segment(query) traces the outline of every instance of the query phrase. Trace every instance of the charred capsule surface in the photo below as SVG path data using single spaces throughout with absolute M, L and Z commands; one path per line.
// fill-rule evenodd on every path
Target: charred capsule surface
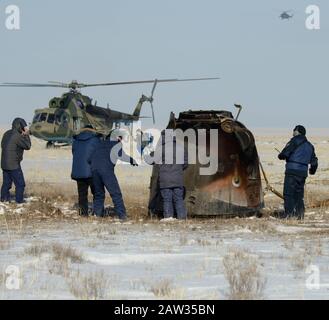
M 177 119 L 173 113 L 167 128 L 180 129 L 184 132 L 191 129 L 195 131 L 196 141 L 186 141 L 187 150 L 197 150 L 196 163 L 190 164 L 184 174 L 186 192 L 185 201 L 189 216 L 212 216 L 249 215 L 257 213 L 263 206 L 263 195 L 259 165 L 259 159 L 254 137 L 251 131 L 246 128 L 241 122 L 235 120 L 231 112 L 225 111 L 189 111 L 180 113 Z M 149 209 L 151 214 L 162 215 L 162 201 L 159 190 L 158 174 L 159 166 L 155 164 L 151 179 Z M 200 174 L 200 169 L 206 167 L 200 164 L 199 157 L 201 150 L 209 155 L 216 153 L 217 169 L 215 173 L 208 175 Z M 216 149 L 210 142 L 210 131 L 217 133 L 217 144 Z M 206 132 L 207 139 L 199 139 L 198 130 Z M 195 143 L 195 148 L 191 148 L 191 143 Z

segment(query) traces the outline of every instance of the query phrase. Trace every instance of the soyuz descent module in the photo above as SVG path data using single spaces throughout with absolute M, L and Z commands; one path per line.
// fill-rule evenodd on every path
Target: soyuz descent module
M 177 119 L 172 112 L 168 127 L 169 129 L 195 130 L 202 129 L 206 130 L 207 139 L 202 141 L 196 140 L 196 151 L 207 150 L 207 154 L 211 153 L 209 136 L 211 129 L 217 129 L 218 143 L 217 172 L 211 175 L 201 175 L 200 170 L 203 166 L 199 163 L 189 164 L 184 173 L 185 186 L 186 190 L 185 201 L 189 216 L 225 216 L 236 215 L 243 216 L 257 214 L 264 206 L 259 159 L 254 137 L 251 131 L 246 128 L 238 119 L 242 106 L 236 105 L 239 109 L 239 114 L 235 119 L 230 111 L 188 111 L 180 113 Z M 159 190 L 159 183 L 158 179 L 159 165 L 154 165 L 150 186 L 149 211 L 151 215 L 162 216 L 162 201 Z

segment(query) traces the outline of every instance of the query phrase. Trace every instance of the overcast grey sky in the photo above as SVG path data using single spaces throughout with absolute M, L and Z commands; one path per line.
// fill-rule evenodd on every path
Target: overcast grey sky
M 300 122 L 308 127 L 327 127 L 329 112 L 328 104 L 329 50 L 329 0 L 277 0 L 273 1 L 253 0 L 246 1 L 240 0 L 98 0 L 93 1 L 63 0 L 0 0 L 0 35 L 1 43 L 0 82 L 45 82 L 49 80 L 68 81 L 75 79 L 84 82 L 95 82 L 177 77 L 221 76 L 221 80 L 212 82 L 165 84 L 159 85 L 155 98 L 156 116 L 160 127 L 167 123 L 170 111 L 179 112 L 188 109 L 226 109 L 235 111 L 233 105 L 236 101 L 245 107 L 240 119 L 249 127 L 291 127 Z M 50 98 L 64 93 L 59 89 L 18 89 L 0 88 L 1 100 L 1 124 L 9 123 L 16 115 L 32 120 L 34 108 L 47 106 Z M 106 106 L 107 102 L 115 109 L 131 113 L 141 93 L 149 93 L 151 85 L 97 88 L 82 91 L 97 100 L 98 104 Z M 21 10 L 21 31 L 8 31 L 5 26 L 5 7 L 10 4 L 17 4 Z M 319 5 L 321 12 L 321 31 L 310 31 L 305 28 L 306 15 L 305 10 L 309 4 Z M 292 20 L 282 22 L 278 17 L 281 11 L 293 9 L 296 14 Z M 152 115 L 147 104 L 142 114 Z M 151 125 L 151 121 L 147 120 L 146 125 Z

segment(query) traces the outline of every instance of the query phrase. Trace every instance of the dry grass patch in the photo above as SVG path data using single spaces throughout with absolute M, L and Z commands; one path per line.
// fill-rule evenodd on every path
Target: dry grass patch
M 10 248 L 10 241 L 8 240 L 0 240 L 0 250 L 6 250 Z
M 133 197 L 128 195 L 126 196 L 125 197 L 125 202 L 127 206 L 127 213 L 129 218 L 133 220 L 137 221 L 141 219 L 146 220 L 148 219 L 148 211 L 147 206 L 148 200 L 147 198 L 142 196 L 142 200 L 140 196 L 138 200 Z
M 172 291 L 170 295 L 168 297 L 169 300 L 186 300 L 187 293 L 185 288 L 175 287 Z
M 188 244 L 188 239 L 186 235 L 184 234 L 185 235 L 181 235 L 179 240 L 179 244 L 182 246 L 184 246 Z
M 185 288 L 174 286 L 173 281 L 169 279 L 161 279 L 150 286 L 150 290 L 154 295 L 155 296 L 162 299 L 177 300 L 182 300 L 186 299 L 186 292 Z
M 5 276 L 4 271 L 2 267 L 0 267 L 0 288 L 4 287 L 5 281 Z
M 224 274 L 230 286 L 228 298 L 232 300 L 256 300 L 263 299 L 263 292 L 266 284 L 266 280 L 261 271 L 258 258 L 254 257 L 250 253 L 234 248 L 229 254 L 225 256 L 223 260 Z
M 316 208 L 324 209 L 329 207 L 329 199 L 319 199 L 319 195 L 317 194 L 309 194 L 308 192 L 306 199 L 308 209 L 309 208 L 317 209 Z
M 94 222 L 97 223 L 96 225 L 91 223 L 87 223 L 87 225 L 84 221 L 80 221 L 82 222 L 79 226 L 79 230 L 82 236 L 85 237 L 91 238 L 95 240 L 98 239 L 106 240 L 115 235 L 118 233 L 118 230 L 112 225 L 107 222 L 111 221 L 109 219 L 99 220 L 99 218 L 93 218 L 95 219 L 90 222 Z
M 75 249 L 70 246 L 64 246 L 60 244 L 52 244 L 51 248 L 53 256 L 51 260 L 48 263 L 48 270 L 50 274 L 54 274 L 63 276 L 65 278 L 69 278 L 71 275 L 71 264 L 73 263 L 77 264 L 85 262 L 83 256 L 79 251 Z
M 246 224 L 246 226 L 250 231 L 254 232 L 258 232 L 270 234 L 274 234 L 278 232 L 277 231 L 275 227 L 271 221 L 266 219 L 255 219 L 257 220 L 253 220 Z
M 59 275 L 65 278 L 66 278 L 70 277 L 71 271 L 71 263 L 67 260 L 55 261 L 57 260 L 49 260 L 47 266 L 48 264 L 48 270 L 49 274 L 54 275 Z
M 283 243 L 282 245 L 285 249 L 290 250 L 294 249 L 295 245 L 295 240 L 291 238 L 286 237 L 283 239 Z
M 302 248 L 305 252 L 305 254 L 312 256 L 321 256 L 324 254 L 323 249 L 323 244 L 321 239 L 317 239 L 317 240 L 310 242 L 305 242 Z
M 34 196 L 45 200 L 50 203 L 54 201 L 65 202 L 69 201 L 74 203 L 77 197 L 77 193 L 76 188 L 74 184 L 52 184 L 44 182 L 45 183 L 28 183 L 27 192 L 29 196 Z
M 294 269 L 295 270 L 299 270 L 303 271 L 304 270 L 311 264 L 312 260 L 312 259 L 309 255 L 305 255 L 305 253 L 303 252 L 299 252 L 291 257 L 291 264 Z
M 73 273 L 68 277 L 66 281 L 70 291 L 75 298 L 82 300 L 97 300 L 106 299 L 107 293 L 109 292 L 110 286 L 109 280 L 106 277 L 103 272 L 92 273 L 87 275 L 83 275 L 79 272 Z
M 304 271 L 302 270 L 304 270 L 311 264 L 315 257 L 317 257 L 323 255 L 323 248 L 321 238 L 316 241 L 308 242 L 304 242 L 302 246 L 299 248 L 298 252 L 291 257 L 291 261 L 292 267 L 296 270 Z
M 84 259 L 82 255 L 79 251 L 75 249 L 70 246 L 65 246 L 56 243 L 56 244 L 51 245 L 41 244 L 35 244 L 24 250 L 24 253 L 32 256 L 39 257 L 43 254 L 45 253 L 49 253 L 53 255 L 53 260 L 58 261 L 68 261 L 72 263 L 80 263 L 84 262 Z
M 28 205 L 27 210 L 29 214 L 37 217 L 46 218 L 50 218 L 48 217 L 55 218 L 63 218 L 64 216 L 60 209 L 56 208 L 53 204 L 53 201 L 49 200 L 45 198 L 41 198 L 36 201 L 33 201 Z
M 84 261 L 83 255 L 79 251 L 75 249 L 70 246 L 64 246 L 60 244 L 54 244 L 53 246 L 52 244 L 53 259 L 56 261 L 68 261 L 72 263 L 83 263 Z
M 170 296 L 173 292 L 175 288 L 173 284 L 173 281 L 169 279 L 162 279 L 157 282 L 151 285 L 150 290 L 156 297 L 166 297 Z
M 203 246 L 201 247 L 211 246 L 212 244 L 209 240 L 201 238 L 198 238 L 197 241 L 198 245 Z
M 35 244 L 25 249 L 24 252 L 25 254 L 36 257 L 40 257 L 42 254 L 47 253 L 51 253 L 51 248 L 49 245 L 41 244 Z
M 223 218 L 217 218 L 214 220 L 204 219 L 206 224 L 212 223 L 212 225 L 217 231 L 225 227 L 225 229 L 240 230 L 237 228 L 247 229 L 253 232 L 271 234 L 276 234 L 277 232 L 275 226 L 271 220 L 266 218 L 258 218 L 254 217 L 250 218 L 244 218 L 232 217 L 231 219 Z
M 321 236 L 322 237 L 329 237 L 329 228 L 319 228 L 316 230 L 307 230 L 300 232 L 300 235 L 305 237 L 309 237 L 312 238 Z
M 29 212 L 36 212 L 45 213 L 49 213 L 55 210 L 56 208 L 52 205 L 51 201 L 48 200 L 44 198 L 41 198 L 36 201 L 32 201 L 29 205 L 28 208 Z

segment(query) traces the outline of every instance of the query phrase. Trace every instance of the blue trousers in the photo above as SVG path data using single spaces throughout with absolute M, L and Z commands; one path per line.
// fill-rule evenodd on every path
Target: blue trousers
M 14 183 L 16 191 L 16 202 L 19 203 L 23 203 L 24 201 L 25 179 L 21 168 L 14 170 L 3 170 L 3 182 L 1 190 L 1 202 L 10 201 L 10 191 L 12 187 L 13 182 Z
M 126 210 L 118 181 L 115 175 L 114 170 L 110 170 L 106 172 L 100 172 L 97 170 L 93 172 L 94 194 L 94 213 L 99 217 L 105 216 L 104 215 L 105 188 L 109 193 L 112 199 L 114 206 L 114 210 L 121 220 L 126 218 Z
M 304 202 L 304 189 L 306 178 L 294 175 L 289 175 L 285 175 L 284 188 L 284 198 L 285 216 L 289 218 L 293 218 L 302 219 L 304 218 L 305 209 Z
M 169 188 L 161 189 L 161 195 L 163 199 L 164 218 L 169 218 L 174 216 L 174 211 L 176 210 L 178 220 L 179 219 L 186 219 L 187 215 L 187 212 L 185 207 L 184 198 L 184 188 L 182 187 L 178 187 L 176 188 Z

